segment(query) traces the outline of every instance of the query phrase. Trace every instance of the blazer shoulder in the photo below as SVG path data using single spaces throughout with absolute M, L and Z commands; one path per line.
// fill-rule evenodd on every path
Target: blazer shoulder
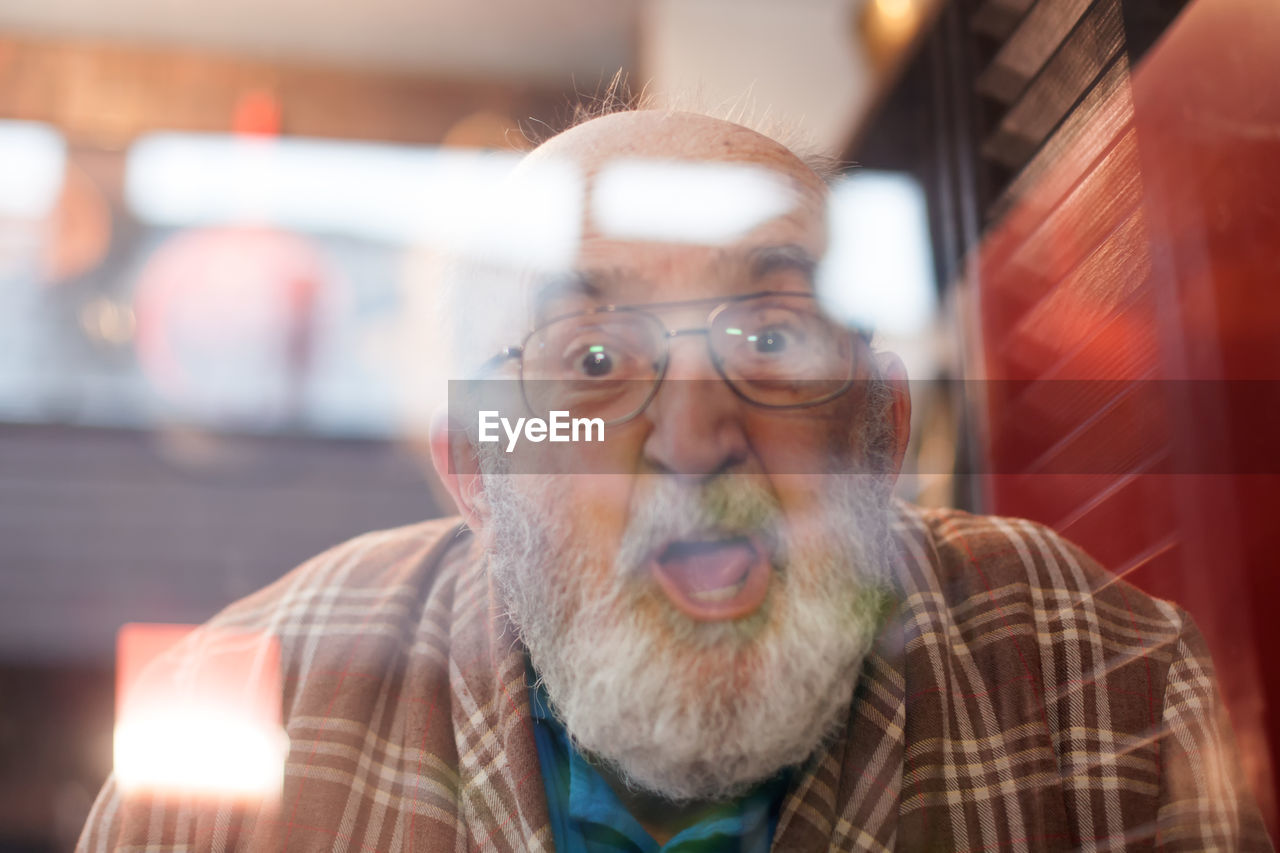
M 1179 633 L 1185 619 L 1175 605 L 1144 592 L 1108 570 L 1077 545 L 1043 523 L 1021 518 L 974 514 L 950 508 L 925 508 L 899 504 L 899 526 L 905 537 L 909 562 L 915 564 L 916 576 L 927 575 L 952 608 L 1014 601 L 1036 610 L 1051 611 L 1085 606 L 1104 609 L 1119 621 L 1129 620 L 1156 641 L 1171 643 Z

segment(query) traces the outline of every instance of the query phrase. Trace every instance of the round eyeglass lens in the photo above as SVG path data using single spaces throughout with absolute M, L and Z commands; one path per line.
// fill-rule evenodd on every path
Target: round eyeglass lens
M 635 414 L 648 401 L 659 373 L 665 330 L 652 318 L 639 313 L 604 311 L 556 319 L 531 334 L 524 347 L 522 385 L 528 407 L 538 416 L 545 417 L 552 411 L 566 411 L 576 417 L 602 418 L 607 422 L 622 420 Z
M 854 336 L 850 331 L 834 323 L 821 314 L 813 298 L 799 294 L 790 294 L 760 296 L 727 305 L 714 319 L 711 331 L 711 347 L 726 377 L 745 398 L 762 405 L 783 407 L 808 405 L 831 398 L 846 389 L 854 376 Z

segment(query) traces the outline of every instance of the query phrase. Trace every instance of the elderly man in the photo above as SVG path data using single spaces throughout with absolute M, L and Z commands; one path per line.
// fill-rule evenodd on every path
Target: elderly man
M 788 204 L 717 243 L 636 238 L 601 224 L 600 206 L 587 205 L 572 275 L 541 280 L 480 311 L 519 308 L 486 375 L 520 392 L 501 416 L 544 416 L 562 409 L 598 420 L 604 440 L 557 446 L 528 430 L 488 442 L 472 408 L 432 439 L 436 465 L 463 517 L 363 536 L 319 557 L 216 618 L 212 625 L 271 631 L 283 646 L 285 724 L 291 743 L 280 800 L 236 805 L 125 797 L 109 781 L 86 826 L 81 849 L 423 850 L 860 850 L 1253 849 L 1271 846 L 1240 779 L 1203 641 L 1184 612 L 1109 577 L 1084 554 L 1046 529 L 1026 522 L 915 508 L 889 496 L 905 452 L 910 408 L 901 362 L 824 317 L 814 302 L 814 269 L 825 253 L 825 182 L 789 149 L 744 127 L 693 114 L 635 111 L 598 117 L 545 142 L 526 163 L 572 163 L 592 194 L 616 162 L 748 167 L 787 191 Z

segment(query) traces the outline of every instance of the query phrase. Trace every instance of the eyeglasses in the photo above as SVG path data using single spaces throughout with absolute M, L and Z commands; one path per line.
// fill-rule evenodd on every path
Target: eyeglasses
M 766 291 L 728 298 L 711 309 L 702 327 L 670 329 L 653 312 L 707 301 L 657 303 L 641 306 L 606 306 L 556 317 L 533 330 L 519 347 L 508 347 L 484 364 L 483 373 L 489 373 L 511 359 L 519 362 L 521 392 L 530 411 L 541 417 L 558 410 L 603 420 L 607 424 L 619 424 L 638 416 L 654 398 L 669 365 L 669 342 L 676 337 L 703 335 L 709 358 L 720 376 L 738 397 L 754 405 L 772 409 L 793 409 L 820 405 L 845 393 L 853 385 L 857 366 L 857 339 L 869 337 L 834 324 L 820 313 L 812 294 Z

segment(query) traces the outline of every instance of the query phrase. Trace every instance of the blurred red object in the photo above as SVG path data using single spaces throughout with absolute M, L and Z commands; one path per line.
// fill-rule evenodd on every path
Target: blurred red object
M 135 293 L 136 335 L 135 344 L 140 367 L 163 397 L 183 411 L 204 419 L 250 425 L 278 422 L 296 415 L 309 367 L 315 309 L 329 276 L 320 253 L 301 237 L 274 229 L 225 227 L 182 232 L 165 244 L 148 260 L 139 277 Z
M 240 95 L 236 102 L 231 125 L 232 132 L 236 134 L 258 136 L 279 136 L 282 126 L 282 109 L 279 100 L 272 92 L 264 90 L 251 90 Z

